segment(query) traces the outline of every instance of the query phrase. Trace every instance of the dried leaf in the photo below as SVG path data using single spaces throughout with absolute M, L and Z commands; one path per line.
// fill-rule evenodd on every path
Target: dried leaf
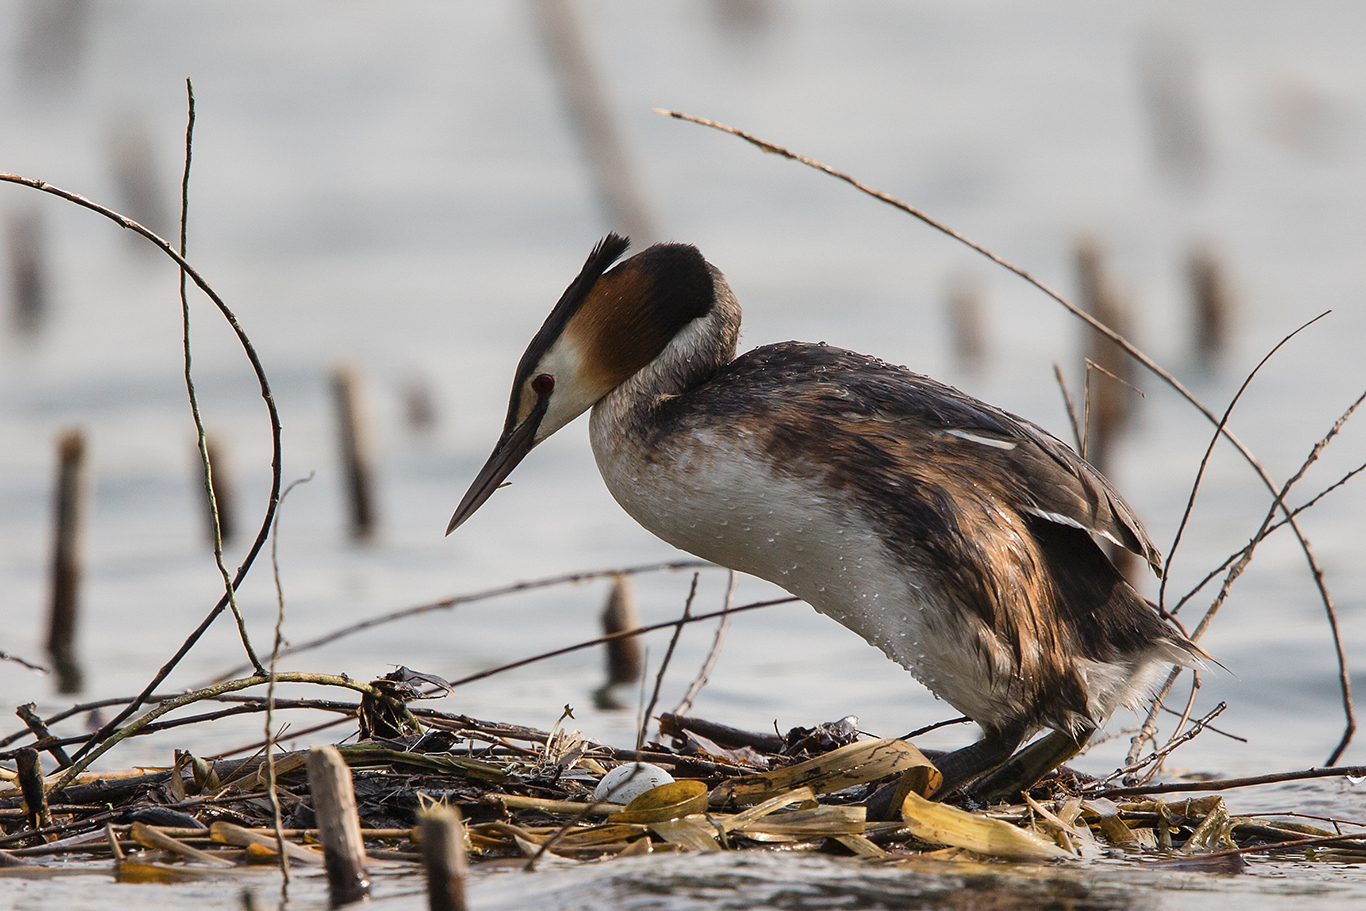
M 901 809 L 903 823 L 916 838 L 926 842 L 963 848 L 982 855 L 1019 859 L 1041 859 L 1074 858 L 1072 854 L 1034 834 L 1006 822 L 977 815 L 943 804 L 929 801 L 911 792 L 906 796 Z
M 651 830 L 666 841 L 690 850 L 711 851 L 720 851 L 720 846 L 716 839 L 716 830 L 702 814 L 650 824 Z
M 640 795 L 627 804 L 624 810 L 613 817 L 613 823 L 653 823 L 676 819 L 707 810 L 708 789 L 705 783 L 697 780 L 678 780 L 658 786 Z
M 723 781 L 713 792 L 712 805 L 732 800 L 741 805 L 755 804 L 797 787 L 809 787 L 815 794 L 824 794 L 887 777 L 917 767 L 934 767 L 914 745 L 895 739 L 884 739 L 858 742 L 785 768 Z

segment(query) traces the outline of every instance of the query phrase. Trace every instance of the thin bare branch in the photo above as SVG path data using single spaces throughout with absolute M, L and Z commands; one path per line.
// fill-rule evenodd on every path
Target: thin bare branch
M 645 709 L 637 735 L 636 752 L 642 750 L 651 714 L 657 702 L 660 690 L 673 653 L 685 623 L 691 618 L 691 609 L 696 593 L 700 574 L 695 572 L 692 578 L 690 587 L 683 610 L 681 621 L 676 625 L 658 672 L 651 697 Z
M 707 682 L 718 658 L 730 624 L 730 616 L 729 612 L 733 605 L 738 578 L 738 574 L 732 569 L 729 573 L 726 593 L 724 599 L 724 612 L 717 629 L 711 648 L 697 676 L 678 706 L 673 710 L 673 714 L 683 715 L 690 710 L 695 699 Z

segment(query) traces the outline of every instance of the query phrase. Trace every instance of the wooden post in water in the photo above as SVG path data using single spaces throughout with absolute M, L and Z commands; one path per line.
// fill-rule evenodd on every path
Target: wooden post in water
M 1086 459 L 1103 473 L 1110 468 L 1113 443 L 1129 417 L 1129 396 L 1135 393 L 1124 385 L 1133 379 L 1132 360 L 1117 344 L 1098 332 L 1087 327 L 1086 355 L 1100 370 L 1088 369 L 1085 378 L 1085 398 L 1089 403 L 1089 418 Z M 1128 335 L 1128 318 L 1122 300 L 1107 274 L 1101 248 L 1094 239 L 1086 238 L 1077 245 L 1076 258 L 1082 306 L 1086 312 L 1121 335 Z
M 601 618 L 604 634 L 610 635 L 639 627 L 641 624 L 632 579 L 626 575 L 616 575 Z M 607 643 L 607 682 L 609 686 L 634 683 L 639 680 L 643 671 L 642 647 L 637 636 L 614 639 Z
M 48 300 L 42 227 L 37 208 L 15 213 L 9 220 L 7 234 L 13 315 L 13 325 L 20 336 L 31 336 L 39 330 L 46 314 Z
M 1195 338 L 1197 355 L 1202 366 L 1209 367 L 1215 362 L 1226 346 L 1233 304 L 1224 269 L 1217 255 L 1207 246 L 1197 245 L 1189 256 L 1188 269 L 1195 320 Z
M 376 524 L 373 475 L 368 418 L 364 405 L 360 374 L 350 365 L 341 365 L 333 372 L 332 381 L 338 424 L 340 455 L 342 461 L 349 507 L 350 533 L 353 540 L 366 541 L 373 537 Z
M 641 249 L 658 237 L 647 207 L 644 203 L 630 158 L 621 137 L 588 48 L 578 14 L 577 4 L 570 0 L 535 0 L 532 7 L 542 38 L 591 168 L 598 193 L 611 227 L 631 237 Z
M 86 486 L 84 465 L 85 441 L 81 430 L 70 430 L 59 438 L 57 487 L 54 503 L 54 533 L 48 649 L 58 677 L 59 691 L 64 694 L 80 692 L 82 685 L 82 673 L 76 658 L 74 644 L 78 615 Z
M 466 911 L 465 884 L 467 866 L 464 830 L 458 810 L 453 807 L 435 806 L 420 814 L 420 839 L 423 859 L 427 878 L 430 911 Z
M 370 882 L 365 866 L 365 854 L 354 794 L 351 772 L 336 747 L 325 745 L 310 748 L 307 758 L 308 781 L 321 842 L 324 848 L 326 873 L 328 881 L 330 906 L 334 908 L 368 898 L 370 893 Z
M 949 320 L 955 358 L 960 369 L 971 371 L 979 369 L 988 354 L 983 320 L 980 290 L 974 281 L 962 274 L 951 279 L 948 296 Z
M 199 486 L 203 494 L 206 534 L 211 547 L 214 543 L 213 508 L 217 507 L 219 531 L 222 545 L 226 548 L 234 537 L 236 528 L 235 503 L 235 488 L 231 472 L 231 464 L 222 441 L 215 434 L 210 434 L 204 439 L 211 469 L 212 502 L 203 483 L 202 468 L 197 447 L 195 448 L 196 470 L 200 481 Z
M 53 825 L 43 784 L 41 761 L 38 751 L 26 747 L 17 751 L 16 764 L 20 788 L 28 811 L 30 824 L 34 829 L 47 828 Z

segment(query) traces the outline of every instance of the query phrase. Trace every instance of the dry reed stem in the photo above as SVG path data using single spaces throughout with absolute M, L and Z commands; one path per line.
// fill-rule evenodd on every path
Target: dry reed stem
M 637 735 L 636 748 L 637 754 L 643 747 L 651 715 L 657 702 L 663 680 L 684 625 L 691 617 L 691 608 L 696 594 L 700 573 L 695 572 L 693 576 L 680 620 L 675 628 L 657 674 L 652 694 L 644 712 Z M 723 610 L 721 615 L 725 616 L 727 612 Z
M 224 561 L 222 527 L 206 437 L 191 371 L 190 313 L 185 268 L 180 268 L 179 289 L 182 312 L 184 373 L 187 393 L 195 427 L 204 485 L 211 521 L 215 562 L 222 578 L 229 606 L 237 624 L 242 643 L 253 668 L 258 673 L 264 674 L 265 670 L 251 644 L 244 619 L 237 604 L 232 579 Z M 181 195 L 179 250 L 181 257 L 186 256 L 189 195 L 195 113 L 195 102 L 191 80 L 186 78 L 188 107 Z
M 1062 395 L 1066 411 L 1072 431 L 1077 452 L 1081 454 L 1084 450 L 1083 435 L 1073 400 L 1068 389 L 1062 370 L 1059 364 L 1055 362 L 1053 366 L 1055 377 Z
M 281 657 L 291 656 L 323 646 L 359 632 L 389 623 L 435 611 L 451 609 L 457 606 L 530 590 L 580 582 L 618 575 L 633 575 L 682 569 L 722 569 L 706 561 L 689 559 L 627 567 L 569 573 L 534 580 L 518 582 L 470 594 L 453 596 L 393 611 L 335 629 L 318 637 L 291 646 L 281 651 Z M 250 669 L 247 665 L 240 665 L 225 672 L 213 681 L 232 678 Z
M 1077 306 L 1024 270 L 912 206 L 864 184 L 848 174 L 726 124 L 677 111 L 655 108 L 654 113 L 694 123 L 736 136 L 765 152 L 796 161 L 849 184 L 858 190 L 908 214 L 966 246 L 1016 275 L 1061 305 L 1070 313 L 1112 341 L 1180 395 L 1216 427 L 1220 424 L 1213 412 L 1173 375 L 1118 333 Z M 1334 603 L 1326 585 L 1323 571 L 1306 536 L 1289 508 L 1277 494 L 1277 486 L 1266 469 L 1247 447 L 1226 427 L 1221 427 L 1219 433 L 1231 443 L 1276 498 L 1275 507 L 1282 510 L 1301 547 L 1323 604 L 1338 653 L 1343 655 Z M 1340 676 L 1346 722 L 1344 736 L 1328 761 L 1335 761 L 1349 744 L 1356 729 L 1356 723 L 1350 688 L 1350 677 L 1344 670 Z
M 286 854 L 282 815 L 278 791 L 274 752 L 275 748 L 275 734 L 273 730 L 273 716 L 275 705 L 275 690 L 278 660 L 283 642 L 283 626 L 285 619 L 285 603 L 279 569 L 278 552 L 278 536 L 280 515 L 285 499 L 295 487 L 312 480 L 313 472 L 306 477 L 294 480 L 283 491 L 272 525 L 270 557 L 277 600 L 277 618 L 274 629 L 273 644 L 269 663 L 264 732 L 265 740 L 263 744 L 268 777 L 267 788 L 276 834 L 279 863 L 285 887 L 289 881 L 288 863 Z
M 730 569 L 724 603 L 724 612 L 719 624 L 710 650 L 694 681 L 677 707 L 673 710 L 673 714 L 681 715 L 690 710 L 694 701 L 708 681 L 710 675 L 716 664 L 730 624 L 730 616 L 729 612 L 733 605 L 738 578 L 736 571 Z
M 728 613 L 733 614 L 761 608 L 800 601 L 796 596 L 791 596 L 765 601 L 755 602 L 726 610 L 715 611 L 670 621 L 666 621 L 599 637 L 545 652 L 472 674 L 449 683 L 452 687 L 456 687 L 537 662 L 587 648 L 598 646 L 615 639 L 636 636 L 662 629 L 720 617 Z

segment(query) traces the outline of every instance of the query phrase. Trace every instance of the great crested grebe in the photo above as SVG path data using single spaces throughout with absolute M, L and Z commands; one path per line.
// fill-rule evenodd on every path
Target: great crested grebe
M 1110 483 L 1063 443 L 1031 423 L 907 369 L 823 344 L 788 342 L 761 347 L 735 358 L 742 312 L 722 273 L 689 244 L 657 244 L 608 271 L 630 242 L 611 233 L 596 246 L 529 346 L 518 365 L 503 434 L 451 519 L 448 535 L 476 511 L 532 448 L 589 408 L 591 446 L 606 486 L 625 511 L 662 540 L 705 559 L 771 581 L 862 636 L 983 729 L 983 739 L 940 760 L 944 794 L 994 769 L 995 788 L 1023 788 L 1076 752 L 1114 709 L 1140 701 L 1163 663 L 1198 666 L 1206 656 L 1132 588 L 1097 546 L 1095 535 L 1135 552 L 1160 573 L 1161 557 L 1135 516 Z M 1043 728 L 1051 733 L 1006 762 L 1025 739 Z

